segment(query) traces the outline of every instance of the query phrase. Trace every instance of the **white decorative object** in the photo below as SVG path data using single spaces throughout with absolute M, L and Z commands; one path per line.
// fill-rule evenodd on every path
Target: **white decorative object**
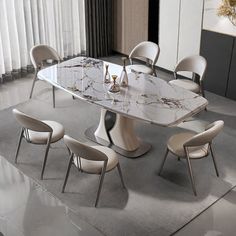
M 127 87 L 128 85 L 128 77 L 126 69 L 126 59 L 127 59 L 126 57 L 122 57 L 123 65 L 123 69 L 120 76 L 120 86 L 123 87 Z
M 107 63 L 105 66 L 105 73 L 103 82 L 106 83 L 110 83 L 111 81 L 111 77 L 109 71 L 109 66 Z

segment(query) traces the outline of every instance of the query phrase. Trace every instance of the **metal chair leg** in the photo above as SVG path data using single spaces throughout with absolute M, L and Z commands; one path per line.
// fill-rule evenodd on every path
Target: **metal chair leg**
M 70 157 L 71 153 L 70 149 L 66 146 L 67 150 L 69 154 Z
M 153 69 L 153 76 L 157 77 L 157 75 L 155 67 L 153 65 L 152 71 Z
M 123 188 L 126 188 L 123 177 L 120 165 L 118 162 L 117 167 L 121 181 Z
M 74 156 L 73 162 L 78 171 L 82 173 L 83 172 L 82 168 L 81 159 L 79 156 Z
M 15 156 L 15 163 L 17 163 L 17 159 L 19 152 L 21 144 L 21 143 L 23 136 L 24 132 L 24 128 L 22 128 L 21 131 L 19 138 L 18 144 Z
M 44 159 L 41 173 L 41 181 L 43 179 L 43 175 L 44 173 L 47 160 L 49 150 L 50 146 L 52 133 L 51 133 L 49 138 L 48 138 L 46 150 Z
M 53 108 L 55 108 L 55 86 L 52 86 L 52 90 L 53 100 Z
M 38 70 L 36 70 L 35 73 L 33 81 L 32 86 L 30 93 L 29 99 L 33 98 L 32 97 L 33 91 L 35 84 L 35 83 L 37 80 L 37 76 Z
M 73 161 L 73 155 L 74 157 L 73 153 L 71 153 L 69 162 L 66 174 L 62 189 L 62 193 L 64 193 L 67 182 L 69 175 L 70 171 Z
M 105 174 L 106 171 L 107 161 L 104 165 L 104 166 L 101 173 L 100 178 L 99 186 L 96 199 L 95 206 L 96 207 L 97 207 L 99 200 L 100 195 L 102 187 Z
M 169 151 L 168 147 L 167 149 L 165 155 L 160 168 L 158 175 L 160 175 L 164 166 L 164 164 L 168 155 Z
M 186 161 L 187 159 L 187 164 L 190 177 L 192 188 L 195 196 L 197 196 L 196 189 L 195 185 L 194 180 L 192 169 L 189 157 L 188 156 L 187 154 Z
M 200 82 L 200 91 L 201 95 L 205 98 L 205 94 L 203 82 Z M 207 107 L 205 107 L 205 111 L 207 111 Z
M 79 171 L 82 172 L 83 172 L 81 160 L 81 159 L 78 155 L 77 159 L 78 157 L 77 162 L 79 164 L 78 167 Z
M 216 161 L 215 158 L 211 144 L 209 144 L 212 158 L 213 160 L 214 165 L 217 177 L 219 177 L 219 174 Z
M 205 94 L 203 82 L 200 83 L 200 88 L 202 96 L 205 98 Z

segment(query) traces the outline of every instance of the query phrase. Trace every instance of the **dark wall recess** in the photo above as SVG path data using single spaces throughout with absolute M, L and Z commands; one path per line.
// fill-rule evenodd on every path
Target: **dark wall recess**
M 159 40 L 158 38 L 159 30 L 159 0 L 149 0 L 149 21 L 148 28 L 149 26 L 148 33 L 148 40 L 154 42 L 158 44 Z
M 215 93 L 219 95 L 224 96 L 231 94 L 231 91 L 227 91 L 227 88 L 229 88 L 228 84 L 231 83 L 235 85 L 235 92 L 236 90 L 236 69 L 231 69 L 233 65 L 231 62 L 232 58 L 232 51 L 234 44 L 234 37 L 222 34 L 204 30 L 202 31 L 201 46 L 201 55 L 205 57 L 207 60 L 208 65 L 205 77 L 204 82 L 205 89 L 211 92 Z M 234 54 L 233 60 L 235 60 L 234 65 L 236 65 L 236 51 Z M 232 74 L 232 78 L 234 75 L 234 80 L 232 79 L 229 80 L 230 74 Z M 236 94 L 235 97 L 236 100 Z

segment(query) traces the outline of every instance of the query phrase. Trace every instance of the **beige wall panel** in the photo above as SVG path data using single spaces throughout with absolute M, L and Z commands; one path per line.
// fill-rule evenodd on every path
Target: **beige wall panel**
M 122 43 L 123 41 L 123 35 L 124 37 L 123 30 L 123 16 L 124 14 L 122 10 L 123 1 L 121 0 L 114 0 L 114 35 L 114 43 L 113 48 L 114 50 L 119 52 L 123 51 Z
M 128 55 L 134 46 L 140 42 L 148 40 L 148 10 L 149 0 L 115 0 L 114 15 L 114 32 L 115 30 L 114 37 L 114 50 Z

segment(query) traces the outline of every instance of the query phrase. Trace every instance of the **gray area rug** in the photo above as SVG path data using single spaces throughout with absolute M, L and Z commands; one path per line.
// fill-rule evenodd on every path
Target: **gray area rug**
M 153 145 L 150 152 L 141 158 L 131 159 L 119 156 L 121 166 L 126 184 L 127 190 L 122 189 L 118 173 L 114 171 L 106 174 L 98 208 L 93 207 L 99 180 L 98 176 L 79 173 L 76 168 L 72 168 L 65 194 L 60 193 L 69 158 L 63 141 L 53 145 L 50 151 L 43 181 L 39 180 L 45 148 L 41 146 L 27 144 L 23 142 L 20 152 L 17 167 L 27 175 L 31 177 L 73 210 L 83 219 L 107 235 L 143 235 L 170 235 L 180 228 L 201 212 L 220 198 L 236 184 L 235 140 L 236 136 L 236 103 L 212 94 L 207 94 L 210 104 L 207 112 L 204 111 L 193 119 L 175 128 L 164 128 L 140 122 L 136 123 L 136 130 L 140 137 Z M 167 160 L 161 177 L 157 175 L 165 151 L 167 139 L 173 134 L 188 129 L 202 130 L 203 126 L 217 119 L 222 119 L 226 122 L 224 130 L 215 140 L 215 153 L 220 172 L 220 178 L 216 176 L 211 158 L 193 161 L 193 167 L 198 195 L 197 198 L 193 195 L 186 167 L 186 163 L 170 156 Z M 51 95 L 50 91 L 45 91 L 28 102 L 18 105 L 17 108 L 40 119 L 50 119 L 60 122 L 64 125 L 66 133 L 84 142 L 91 143 L 84 137 L 84 131 L 89 127 L 97 123 L 99 119 L 99 107 L 77 100 L 72 100 L 70 96 L 61 91 L 56 92 L 56 109 L 52 109 Z M 12 114 L 12 108 L 0 112 L 0 154 L 13 163 L 20 127 L 15 121 Z

